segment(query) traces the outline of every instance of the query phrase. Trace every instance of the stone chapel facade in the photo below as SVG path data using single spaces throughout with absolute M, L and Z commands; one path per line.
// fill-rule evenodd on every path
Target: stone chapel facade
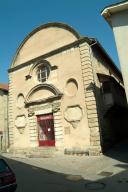
M 114 103 L 125 106 L 125 96 L 123 87 L 121 74 L 112 61 L 101 46 L 94 38 L 82 37 L 71 27 L 62 23 L 49 23 L 39 27 L 34 30 L 26 37 L 17 50 L 9 71 L 9 150 L 13 152 L 19 152 L 32 153 L 32 151 L 50 148 L 67 153 L 76 154 L 80 153 L 82 154 L 97 155 L 101 153 L 102 149 L 106 142 L 104 135 L 109 137 L 111 131 L 104 122 L 104 115 L 107 109 L 116 104 Z M 102 88 L 105 83 L 106 89 Z M 119 90 L 119 95 L 115 93 Z

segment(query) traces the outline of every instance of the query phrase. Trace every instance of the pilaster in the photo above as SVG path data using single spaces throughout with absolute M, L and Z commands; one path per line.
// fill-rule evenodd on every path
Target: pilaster
M 93 68 L 91 58 L 90 51 L 90 47 L 86 42 L 79 45 L 80 54 L 81 64 L 82 73 L 84 89 L 85 99 L 86 110 L 87 112 L 88 124 L 90 131 L 90 143 L 89 154 L 92 155 L 99 155 L 101 151 L 100 134 L 100 126 L 98 118 L 97 106 L 96 101 L 96 95 L 95 84 Z

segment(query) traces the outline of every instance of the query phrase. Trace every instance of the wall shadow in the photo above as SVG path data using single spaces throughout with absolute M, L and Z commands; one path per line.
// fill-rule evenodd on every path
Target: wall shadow
M 61 173 L 54 172 L 46 169 L 41 168 L 18 161 L 7 158 L 1 157 L 5 159 L 14 172 L 16 176 L 17 184 L 18 185 L 17 188 L 16 192 L 43 192 L 41 191 L 48 192 L 61 192 L 66 191 L 64 192 L 73 191 L 71 190 L 76 191 L 83 190 L 81 184 L 83 181 L 82 176 L 81 179 L 75 182 L 75 180 L 73 181 L 67 178 L 68 175 Z
M 106 153 L 106 152 L 114 146 L 126 140 L 128 140 L 128 107 L 126 104 L 126 99 L 124 91 L 122 87 L 116 85 L 115 88 L 113 97 L 114 99 L 113 103 L 111 105 L 105 106 L 103 99 L 103 95 L 102 88 L 97 87 L 96 84 L 92 83 L 85 89 L 88 91 L 90 90 L 94 92 L 95 100 L 96 98 L 97 112 L 99 121 L 100 131 L 100 135 L 102 151 L 105 155 Z M 117 93 L 120 92 L 119 94 Z
M 68 179 L 67 175 L 62 173 L 58 173 L 48 170 L 44 169 L 31 165 L 26 164 L 18 161 L 5 158 L 4 158 L 12 168 L 16 175 L 18 186 L 16 192 L 29 192 L 27 191 L 36 192 L 42 191 L 51 192 L 89 192 L 93 191 L 102 192 L 109 192 L 114 190 L 118 192 L 127 192 L 128 188 L 128 165 L 123 163 L 113 165 L 113 168 L 116 168 L 116 171 L 111 170 L 111 172 L 110 176 L 105 176 L 104 174 L 106 173 L 109 175 L 109 170 L 108 173 L 106 168 L 106 172 L 97 173 L 96 179 L 91 180 L 82 178 L 78 180 L 75 179 L 73 180 Z M 119 171 L 117 170 L 121 168 L 123 170 Z M 88 178 L 88 175 L 85 177 Z

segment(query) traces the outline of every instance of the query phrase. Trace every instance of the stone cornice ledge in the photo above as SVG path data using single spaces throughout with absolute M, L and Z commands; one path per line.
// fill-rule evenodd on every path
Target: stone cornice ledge
M 60 99 L 63 95 L 64 94 L 60 94 L 53 96 L 45 98 L 46 99 L 42 99 L 35 101 L 27 101 L 29 102 L 25 101 L 25 106 L 28 107 L 29 105 L 33 105 L 43 103 L 52 101 L 56 99 Z

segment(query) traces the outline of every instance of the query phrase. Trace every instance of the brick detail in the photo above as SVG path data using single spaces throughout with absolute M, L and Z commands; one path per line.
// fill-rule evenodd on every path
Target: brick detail
M 98 146 L 99 152 L 100 150 L 100 139 L 99 126 L 97 110 L 96 103 L 94 82 L 93 71 L 91 58 L 90 49 L 89 45 L 86 43 L 84 43 L 79 46 L 80 54 L 81 63 L 82 73 L 84 89 L 85 97 L 86 110 L 87 110 L 88 123 L 90 130 L 90 146 L 94 147 L 93 148 Z M 98 151 L 95 152 L 98 154 Z

